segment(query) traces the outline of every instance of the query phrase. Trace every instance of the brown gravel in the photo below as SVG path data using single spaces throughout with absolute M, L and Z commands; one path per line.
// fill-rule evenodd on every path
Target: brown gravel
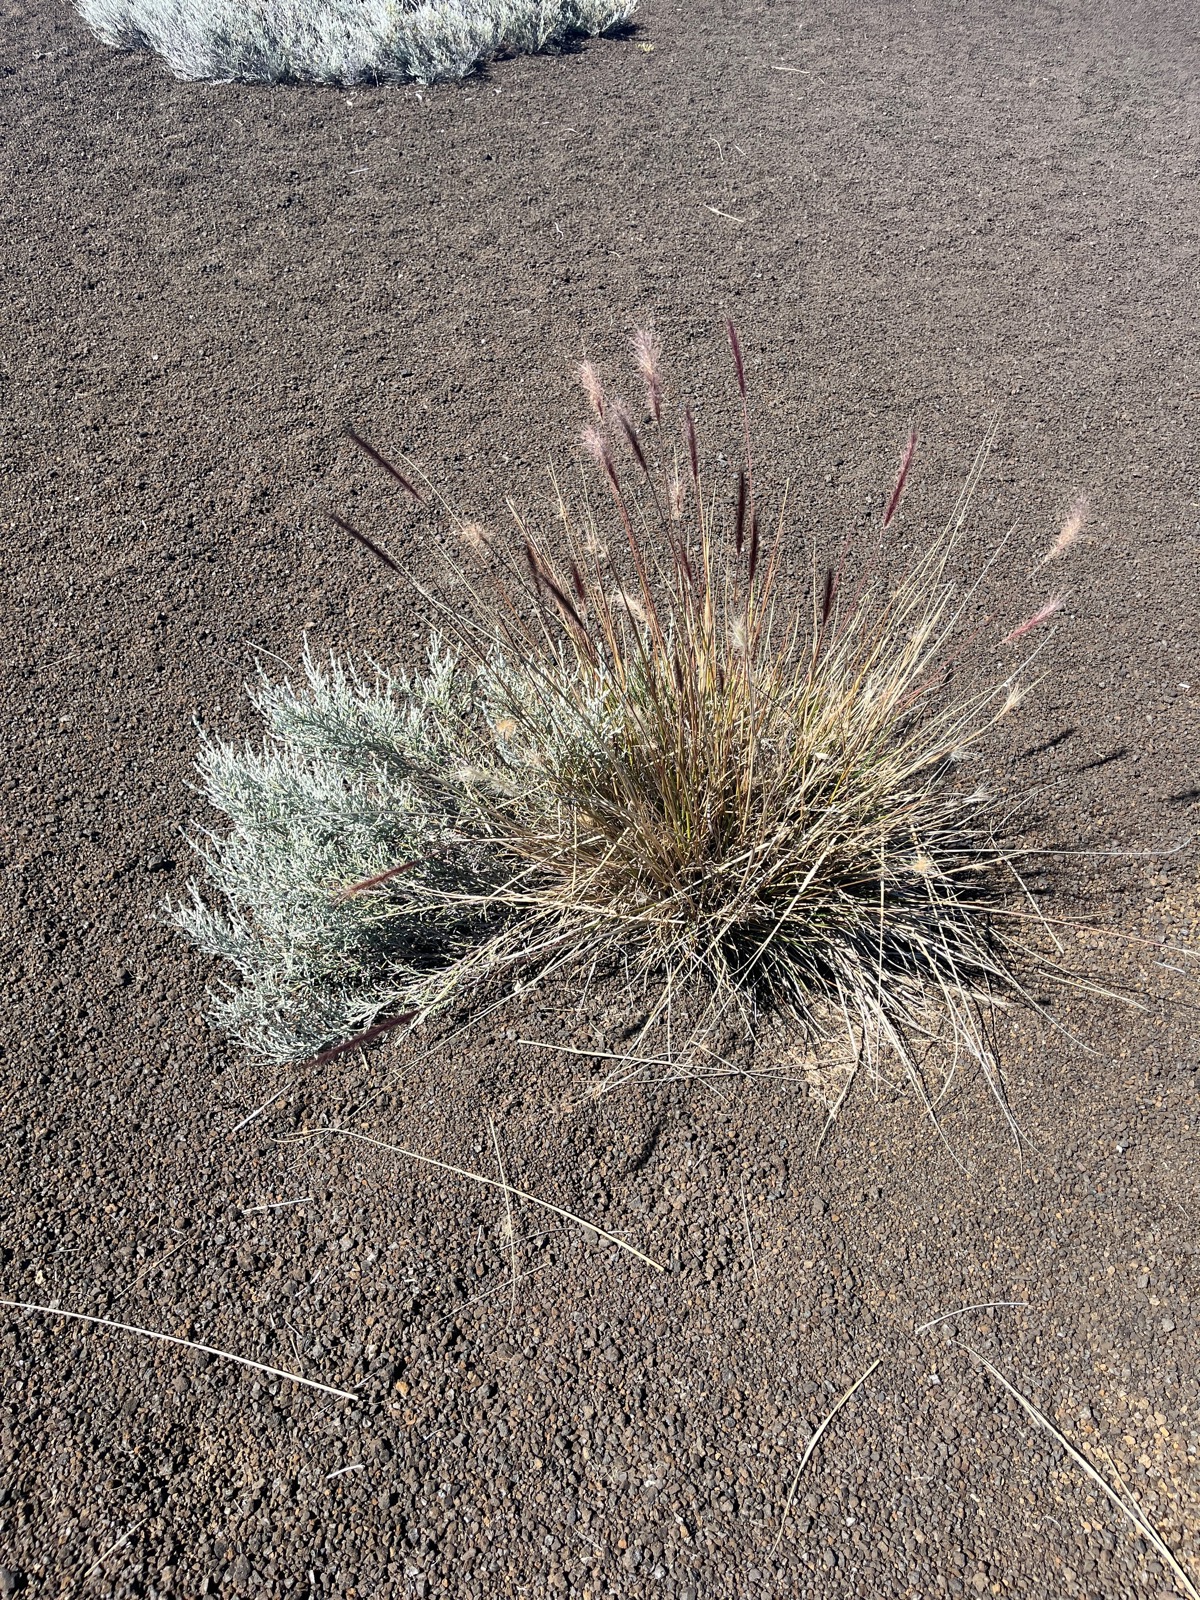
M 249 729 L 240 687 L 260 648 L 294 658 L 300 638 L 397 660 L 418 649 L 426 618 L 327 531 L 326 509 L 349 511 L 419 573 L 434 571 L 428 536 L 343 443 L 345 422 L 414 457 L 469 514 L 535 498 L 579 415 L 565 373 L 585 350 L 609 360 L 649 315 L 702 397 L 729 394 L 719 316 L 737 316 L 756 394 L 765 473 L 792 473 L 804 522 L 834 531 L 870 516 L 912 414 L 926 443 L 904 528 L 939 514 L 993 413 L 1001 439 L 981 505 L 978 549 L 1015 523 L 1004 616 L 1016 620 L 1045 596 L 1026 574 L 1079 488 L 1096 508 L 1042 686 L 996 759 L 998 781 L 1038 797 L 1049 838 L 1177 853 L 1097 861 L 1094 895 L 1124 928 L 1184 933 L 1196 924 L 1197 711 L 1197 31 L 1192 7 L 1171 3 L 797 6 L 765 0 L 648 0 L 640 32 L 559 57 L 507 62 L 461 87 L 346 94 L 173 83 L 153 60 L 103 51 L 57 0 L 0 0 L 0 147 L 5 313 L 0 375 L 6 733 L 3 887 L 10 975 L 0 1128 L 0 1293 L 163 1329 L 359 1391 L 353 1406 L 130 1337 L 7 1312 L 0 1321 L 0 1594 L 395 1596 L 1172 1596 L 1170 1576 L 952 1339 L 973 1341 L 1102 1463 L 1105 1449 L 1183 1561 L 1200 1574 L 1195 983 L 1144 958 L 1112 960 L 1153 997 L 1141 1013 L 1098 1002 L 1061 1008 L 1082 1044 L 1019 1019 L 1001 1043 L 1023 1159 L 979 1083 L 958 1083 L 936 1134 L 909 1097 L 858 1093 L 821 1146 L 822 1105 L 777 1076 L 586 1095 L 573 1061 L 520 1040 L 618 1045 L 628 1006 L 617 993 L 544 996 L 515 1011 L 289 1080 L 246 1067 L 199 1019 L 210 971 L 155 919 L 165 891 L 185 881 L 194 723 Z M 517 1213 L 522 1280 L 512 1312 L 500 1196 L 333 1136 L 289 1143 L 292 1133 L 339 1122 L 489 1172 L 488 1113 L 494 1114 L 512 1181 L 630 1237 L 669 1268 L 659 1275 L 528 1206 Z M 776 1548 L 786 1494 L 809 1431 L 875 1355 L 885 1359 L 822 1439 Z M 994 1300 L 1024 1303 L 912 1332 L 937 1312 Z

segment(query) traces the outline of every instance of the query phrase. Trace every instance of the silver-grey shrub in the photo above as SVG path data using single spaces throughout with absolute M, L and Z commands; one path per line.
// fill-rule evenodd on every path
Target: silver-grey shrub
M 454 959 L 487 939 L 489 892 L 512 875 L 493 858 L 478 801 L 481 785 L 506 787 L 509 781 L 476 736 L 478 680 L 434 640 L 426 672 L 365 678 L 334 659 L 322 667 L 306 650 L 300 687 L 262 677 L 250 693 L 268 731 L 265 746 L 240 748 L 206 737 L 199 763 L 204 792 L 228 825 L 197 840 L 219 909 L 193 885 L 187 902 L 176 908 L 176 920 L 204 951 L 232 962 L 242 981 L 215 994 L 216 1020 L 260 1057 L 287 1061 L 354 1034 L 386 1011 L 433 1008 L 445 995 Z M 374 892 L 342 892 L 410 861 L 414 866 Z
M 123 49 L 147 49 L 158 53 L 178 78 L 346 85 L 416 80 L 423 83 L 459 79 L 503 50 L 531 53 L 576 35 L 597 35 L 629 21 L 637 0 L 76 0 L 81 17 L 104 43 Z

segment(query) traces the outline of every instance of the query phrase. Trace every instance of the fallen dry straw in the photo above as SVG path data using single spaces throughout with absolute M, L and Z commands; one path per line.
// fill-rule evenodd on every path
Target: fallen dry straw
M 479 1184 L 501 1190 L 505 1196 L 506 1206 L 511 1207 L 511 1198 L 517 1198 L 551 1212 L 590 1231 L 659 1272 L 666 1271 L 662 1265 L 630 1243 L 572 1212 L 508 1184 L 503 1176 L 498 1180 L 421 1153 L 347 1129 L 335 1127 L 297 1136 L 301 1138 L 332 1136 L 347 1138 L 383 1151 L 398 1155 Z
M 131 1334 L 198 1352 L 240 1365 L 269 1377 L 285 1380 L 343 1400 L 352 1401 L 357 1397 L 353 1394 L 284 1370 L 274 1368 L 218 1348 L 161 1332 L 56 1307 L 0 1298 L 0 1306 L 53 1317 L 57 1317 Z
M 1136 1529 L 1166 1566 L 1189 1600 L 1200 1600 L 1200 1590 L 1129 1492 L 1118 1493 L 1081 1451 L 1069 1441 L 1062 1431 L 997 1368 L 973 1347 L 960 1345 L 1022 1406 L 1032 1420 L 1055 1440 L 1074 1463 Z

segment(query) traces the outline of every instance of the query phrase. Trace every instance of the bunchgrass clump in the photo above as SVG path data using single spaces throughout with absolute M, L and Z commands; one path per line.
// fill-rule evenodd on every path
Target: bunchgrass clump
M 690 408 L 669 422 L 653 337 L 634 341 L 646 398 L 643 419 L 607 395 L 590 365 L 580 373 L 593 408 L 579 493 L 553 492 L 549 533 L 516 514 L 511 540 L 461 522 L 450 562 L 456 588 L 421 672 L 358 671 L 305 654 L 301 684 L 261 679 L 253 694 L 270 738 L 262 751 L 208 742 L 201 757 L 205 792 L 230 825 L 203 841 L 213 895 L 196 889 L 177 918 L 200 945 L 234 963 L 242 980 L 221 998 L 221 1021 L 258 1053 L 279 1060 L 338 1046 L 465 999 L 502 995 L 553 975 L 615 978 L 633 989 L 647 1029 L 687 1002 L 694 1039 L 780 1011 L 817 1043 L 838 1032 L 871 1062 L 887 1051 L 912 1071 L 916 1042 L 932 1038 L 987 1065 L 987 1008 L 1023 997 L 1030 957 L 1018 932 L 1037 911 L 1008 905 L 1020 878 L 993 801 L 963 778 L 964 760 L 1022 695 L 1012 670 L 981 689 L 956 695 L 948 671 L 959 621 L 981 575 L 962 586 L 951 575 L 982 453 L 946 526 L 900 576 L 887 551 L 916 442 L 910 438 L 870 548 L 819 555 L 793 532 L 785 497 L 765 529 L 751 451 L 744 360 L 729 327 L 744 428 L 744 463 L 731 479 L 709 480 Z M 348 529 L 394 569 L 386 550 Z
M 459 79 L 502 52 L 533 53 L 579 35 L 597 35 L 621 26 L 631 18 L 637 0 L 77 0 L 80 15 L 102 42 L 121 49 L 148 49 L 161 55 L 177 78 L 344 86 L 405 81 L 426 83 Z

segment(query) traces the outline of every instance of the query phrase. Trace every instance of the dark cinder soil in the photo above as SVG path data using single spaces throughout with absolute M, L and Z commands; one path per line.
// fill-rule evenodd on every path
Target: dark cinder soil
M 353 515 L 420 576 L 435 573 L 431 536 L 343 439 L 346 422 L 414 458 L 467 513 L 499 518 L 505 493 L 536 504 L 580 417 L 568 371 L 584 352 L 622 361 L 631 326 L 653 316 L 717 443 L 731 388 L 719 319 L 735 315 L 746 346 L 764 478 L 793 477 L 797 522 L 832 534 L 872 518 L 911 416 L 924 443 L 900 541 L 942 516 L 991 416 L 1001 427 L 971 536 L 975 561 L 1012 525 L 990 637 L 1040 605 L 1053 581 L 1027 575 L 1076 490 L 1092 494 L 1091 540 L 1055 576 L 1071 597 L 1043 658 L 1047 676 L 993 754 L 992 780 L 1037 798 L 1047 839 L 1166 854 L 1097 859 L 1090 902 L 1127 931 L 1190 938 L 1197 918 L 1197 291 L 1200 44 L 1191 4 L 982 1 L 950 5 L 648 0 L 637 32 L 559 57 L 507 62 L 461 87 L 348 94 L 173 83 L 155 61 L 102 50 L 59 0 L 1 3 L 2 360 L 5 1010 L 0 1182 L 0 1294 L 175 1333 L 346 1389 L 352 1404 L 126 1334 L 0 1311 L 0 1594 L 326 1596 L 1175 1596 L 1184 1591 L 1112 1507 L 955 1340 L 982 1351 L 1107 1471 L 1109 1457 L 1186 1567 L 1200 1578 L 1200 1298 L 1195 982 L 1160 948 L 1087 945 L 1083 959 L 1148 992 L 1145 1008 L 1053 1002 L 1079 1041 L 1019 1017 L 1000 1045 L 1022 1156 L 984 1085 L 960 1073 L 933 1128 L 913 1098 L 857 1086 L 823 1144 L 824 1106 L 767 1040 L 746 1078 L 585 1092 L 602 1063 L 521 1042 L 619 1050 L 630 1007 L 618 991 L 557 995 L 298 1075 L 250 1068 L 202 1023 L 208 968 L 160 923 L 159 906 L 187 880 L 194 722 L 249 732 L 241 686 L 262 649 L 294 660 L 300 643 L 410 659 L 429 619 L 363 555 L 330 533 L 328 509 Z M 492 1117 L 509 1181 L 637 1243 L 663 1274 L 530 1204 L 516 1208 L 516 1305 L 501 1194 L 341 1136 L 292 1137 L 335 1124 L 493 1176 Z M 877 1356 L 881 1362 L 825 1433 L 782 1514 L 809 1433 Z

